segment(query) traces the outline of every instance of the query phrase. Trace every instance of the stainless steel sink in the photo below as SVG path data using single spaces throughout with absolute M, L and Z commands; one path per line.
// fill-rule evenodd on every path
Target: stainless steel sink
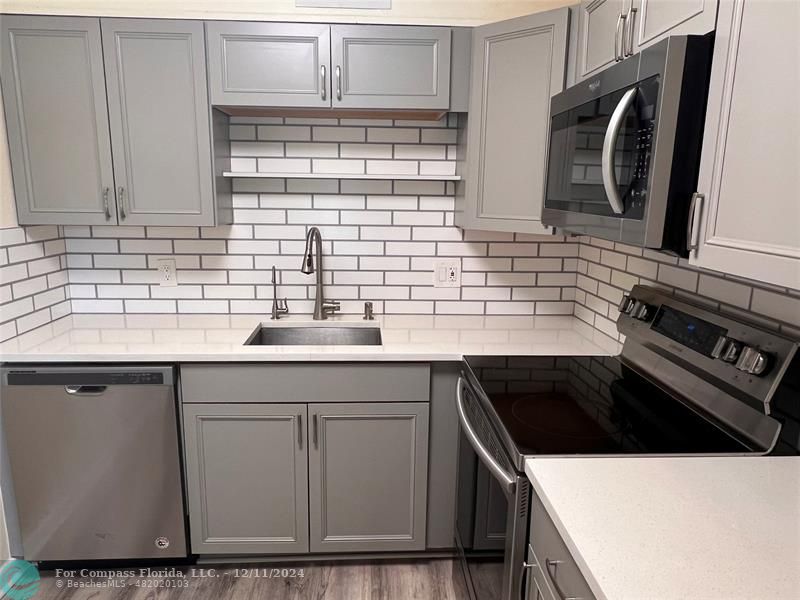
M 382 344 L 380 329 L 375 327 L 270 327 L 259 326 L 246 340 L 244 345 L 368 345 L 373 346 Z

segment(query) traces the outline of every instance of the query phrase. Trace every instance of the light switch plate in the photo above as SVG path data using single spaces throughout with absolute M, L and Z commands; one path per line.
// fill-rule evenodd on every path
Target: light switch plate
M 158 276 L 159 285 L 163 287 L 175 287 L 178 285 L 176 271 L 176 261 L 173 259 L 161 259 L 156 261 L 159 278 Z
M 461 286 L 461 263 L 460 259 L 443 259 L 434 261 L 433 278 L 433 287 L 456 288 Z

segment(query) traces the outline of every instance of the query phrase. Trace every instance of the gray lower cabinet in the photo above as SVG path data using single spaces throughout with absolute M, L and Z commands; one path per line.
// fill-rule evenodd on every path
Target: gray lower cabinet
M 375 403 L 329 404 L 309 404 L 311 436 L 309 448 L 310 544 L 311 552 L 339 552 L 423 550 L 425 545 L 428 451 L 428 403 Z
M 0 73 L 18 218 L 19 224 L 103 224 L 116 221 L 116 212 L 100 26 L 99 19 L 85 18 L 3 15 L 1 20 Z
M 14 186 L 20 224 L 214 225 L 218 223 L 206 74 L 203 23 L 195 21 L 77 18 L 33 16 L 2 16 L 2 87 L 5 103 Z
M 243 106 L 330 107 L 330 26 L 326 24 L 268 23 L 217 21 L 206 23 L 209 75 L 209 86 L 212 105 Z
M 109 111 L 114 157 L 114 168 L 120 224 L 139 225 L 213 225 L 215 220 L 209 107 L 207 98 L 203 23 L 198 21 L 115 19 L 101 19 Z
M 473 31 L 472 78 L 468 121 L 460 133 L 460 146 L 466 143 L 466 161 L 457 167 L 466 182 L 457 188 L 456 225 L 466 229 L 544 233 L 549 230 L 540 223 L 544 195 L 548 139 L 550 98 L 564 88 L 569 9 L 563 8 L 479 27 Z
M 183 404 L 183 413 L 187 482 L 192 552 L 199 554 L 232 554 L 303 553 L 308 551 L 308 491 L 306 437 L 307 406 L 303 404 Z
M 353 25 L 331 25 L 331 47 L 333 98 L 333 106 L 344 108 L 436 109 L 447 110 L 450 106 L 450 77 L 451 29 L 444 27 Z

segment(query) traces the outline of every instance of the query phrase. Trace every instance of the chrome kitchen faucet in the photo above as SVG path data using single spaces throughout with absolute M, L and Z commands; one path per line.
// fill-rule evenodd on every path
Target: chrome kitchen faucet
M 322 245 L 322 240 L 320 230 L 316 227 L 311 227 L 308 231 L 306 239 L 306 244 L 304 260 L 300 271 L 305 274 L 311 274 L 316 272 L 315 304 L 313 318 L 315 320 L 327 320 L 328 314 L 339 311 L 341 307 L 339 301 L 325 300 L 323 290 Z M 316 268 L 315 261 L 314 252 L 316 256 Z

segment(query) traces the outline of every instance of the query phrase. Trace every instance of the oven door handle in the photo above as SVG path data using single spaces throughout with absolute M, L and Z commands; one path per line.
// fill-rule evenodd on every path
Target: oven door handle
M 513 495 L 516 491 L 516 478 L 505 472 L 501 466 L 490 453 L 481 443 L 473 428 L 467 419 L 462 392 L 463 387 L 466 385 L 463 378 L 459 377 L 457 382 L 456 399 L 456 405 L 460 423 L 467 438 L 473 448 L 482 461 L 496 478 L 509 495 Z
M 603 183 L 607 198 L 614 214 L 623 214 L 624 210 L 623 202 L 619 192 L 615 169 L 615 159 L 617 140 L 622 123 L 637 94 L 638 87 L 633 87 L 626 92 L 620 100 L 613 112 L 608 125 L 603 145 L 601 169 Z

